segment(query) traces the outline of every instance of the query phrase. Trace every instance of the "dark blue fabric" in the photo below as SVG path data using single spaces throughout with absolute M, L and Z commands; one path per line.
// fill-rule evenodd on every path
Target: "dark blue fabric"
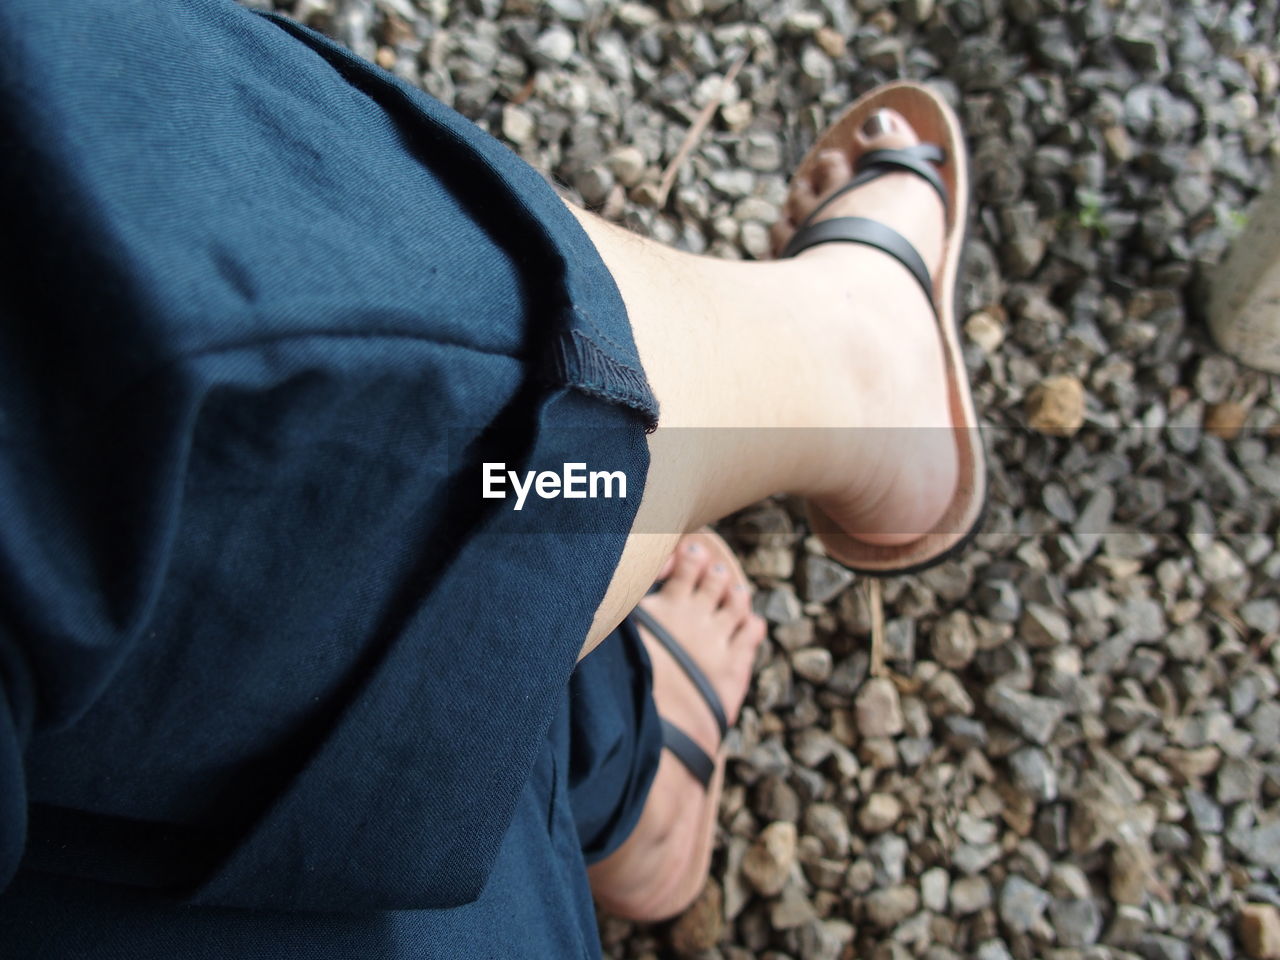
M 445 909 L 331 913 L 188 906 L 152 892 L 124 886 L 85 882 L 24 870 L 0 900 L 0 957 L 11 958 L 122 960 L 328 960 L 500 958 L 571 958 L 600 956 L 594 913 L 565 783 L 568 715 L 562 711 L 551 728 L 513 813 L 507 841 L 501 846 L 482 894 L 473 903 Z
M 0 901 L 0 924 L 27 931 L 28 956 L 81 955 L 71 939 L 37 950 L 58 910 L 85 910 L 75 936 L 137 938 L 129 957 L 198 955 L 226 936 L 230 957 L 272 928 L 317 938 L 311 956 L 351 956 L 336 944 L 377 930 L 390 956 L 433 955 L 409 944 L 450 908 L 467 904 L 475 953 L 504 956 L 501 908 L 529 925 L 521 936 L 596 950 L 580 861 L 562 859 L 573 818 L 545 789 L 569 776 L 554 747 L 576 654 L 610 578 L 641 496 L 655 412 L 616 287 L 585 234 L 538 175 L 455 113 L 309 32 L 218 0 L 5 0 L 0 10 L 0 182 L 6 222 L 0 241 L 0 879 L 18 877 Z M 523 515 L 480 495 L 480 462 L 498 459 L 523 470 L 579 460 L 629 476 L 627 500 L 547 500 Z
M 594 914 L 582 858 L 597 859 L 621 845 L 637 820 L 662 747 L 650 690 L 648 659 L 633 628 L 617 630 L 579 664 L 518 802 L 511 825 L 482 894 L 474 903 L 449 909 L 336 914 L 190 907 L 154 892 L 24 871 L 0 901 L 0 956 L 110 960 L 177 958 L 184 960 L 278 960 L 283 957 L 377 960 L 384 958 L 559 958 L 599 956 Z
M 656 771 L 662 748 L 662 728 L 652 696 L 652 667 L 635 625 L 628 619 L 578 666 L 571 681 L 569 695 L 570 736 L 569 777 L 570 796 L 583 855 L 588 865 L 600 861 L 615 851 L 630 834 L 638 820 Z

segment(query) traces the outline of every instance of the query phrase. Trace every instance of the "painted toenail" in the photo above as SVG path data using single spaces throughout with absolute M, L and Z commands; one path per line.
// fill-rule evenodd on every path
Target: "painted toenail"
M 696 543 L 692 543 L 687 546 L 687 552 L 690 554 L 695 554 L 699 553 L 701 549 L 700 545 Z
M 892 132 L 896 127 L 896 122 L 891 114 L 885 110 L 878 110 L 863 124 L 863 132 L 866 137 L 873 138 Z
M 726 569 L 725 565 L 721 563 L 718 563 L 713 566 L 713 571 L 716 573 L 725 573 Z

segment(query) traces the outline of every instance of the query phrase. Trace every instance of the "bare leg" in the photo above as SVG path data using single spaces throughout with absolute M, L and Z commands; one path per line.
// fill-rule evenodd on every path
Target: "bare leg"
M 676 547 L 680 531 L 693 529 L 777 491 L 791 491 L 816 499 L 851 532 L 885 544 L 923 532 L 942 514 L 957 481 L 955 448 L 945 429 L 949 423 L 940 343 L 930 305 L 905 269 L 879 252 L 845 244 L 812 248 L 793 260 L 765 263 L 720 261 L 680 254 L 579 213 L 616 279 L 627 305 L 641 358 L 661 405 L 660 428 L 651 440 L 651 466 L 636 526 L 638 532 L 631 535 L 583 652 L 592 649 L 642 597 Z M 710 862 L 723 761 L 708 792 L 665 751 L 640 822 L 623 847 L 591 870 L 592 887 L 602 906 L 623 916 L 650 921 L 676 915 L 699 894 Z M 672 630 L 715 684 L 733 717 L 745 697 L 750 657 L 764 629 L 757 616 L 710 616 L 706 596 L 726 594 L 720 605 L 730 612 L 743 600 L 686 553 L 691 539 L 681 542 L 671 575 L 678 587 L 642 601 L 663 604 Z M 899 174 L 863 186 L 832 204 L 828 216 L 862 215 L 886 222 L 912 241 L 931 268 L 940 257 L 944 230 L 942 205 L 927 184 Z M 718 733 L 685 679 L 656 651 L 654 693 L 660 713 L 683 727 L 714 755 Z M 813 181 L 794 184 L 783 234 L 851 174 L 848 156 L 825 156 Z M 908 145 L 916 140 L 902 118 L 892 115 L 887 129 L 864 139 L 863 148 Z
M 725 261 L 679 253 L 575 210 L 611 270 L 626 303 L 641 358 L 662 409 L 659 429 L 651 439 L 651 466 L 635 527 L 631 536 L 583 651 L 588 652 L 636 605 L 682 534 L 782 490 L 813 498 L 850 531 L 871 541 L 892 542 L 920 535 L 942 514 L 956 482 L 955 452 L 950 437 L 941 348 L 929 302 L 904 268 L 879 251 L 847 244 L 817 246 L 790 260 L 760 263 Z M 863 215 L 888 223 L 913 242 L 932 267 L 941 255 L 943 208 L 931 188 L 906 174 L 885 177 L 846 195 L 829 207 L 829 216 Z M 789 207 L 796 218 L 849 175 L 849 159 L 836 155 L 818 171 L 817 182 L 796 184 Z M 899 146 L 916 140 L 904 121 L 895 117 L 895 128 L 865 141 L 868 146 Z

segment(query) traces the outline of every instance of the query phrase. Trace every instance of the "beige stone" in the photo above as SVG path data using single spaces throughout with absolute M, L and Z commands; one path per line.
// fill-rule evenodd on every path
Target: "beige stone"
M 1242 233 L 1236 238 L 1228 255 L 1212 274 L 1208 308 L 1209 326 L 1220 347 L 1248 365 L 1270 372 L 1280 372 L 1280 175 L 1276 175 L 1264 195 L 1256 201 L 1248 212 L 1248 222 Z
M 865 833 L 872 834 L 884 832 L 894 826 L 902 814 L 902 805 L 895 796 L 885 793 L 875 793 L 869 796 L 859 813 L 858 818 L 859 825 Z
M 999 348 L 1005 337 L 1005 329 L 1003 324 L 988 311 L 978 311 L 969 316 L 965 323 L 965 332 L 969 339 L 980 346 L 984 353 L 990 354 Z
M 1233 440 L 1238 436 L 1243 426 L 1247 413 L 1247 408 L 1241 404 L 1228 402 L 1209 405 L 1205 412 L 1204 427 L 1207 432 L 1224 440 Z
M 795 824 L 785 821 L 777 821 L 764 828 L 745 854 L 742 864 L 742 873 L 757 892 L 765 896 L 774 896 L 783 888 L 795 861 L 798 835 Z
M 815 38 L 818 46 L 829 56 L 833 58 L 839 58 L 844 56 L 846 52 L 846 40 L 839 32 L 830 27 L 825 26 L 816 31 Z
M 878 677 L 866 681 L 856 697 L 855 704 L 856 719 L 859 732 L 864 738 L 891 737 L 900 734 L 904 728 L 904 719 L 897 689 L 888 678 Z
M 1271 904 L 1249 903 L 1241 908 L 1239 920 L 1239 932 L 1241 941 L 1247 956 L 1256 960 L 1280 960 L 1280 910 Z
M 646 159 L 642 151 L 632 145 L 625 145 L 616 149 L 609 154 L 606 163 L 616 179 L 625 187 L 630 188 L 641 182 L 647 169 Z
M 695 955 L 713 948 L 720 939 L 724 929 L 723 900 L 720 888 L 714 879 L 709 878 L 701 893 L 693 903 L 674 923 L 671 929 L 671 944 L 676 953 L 683 956 Z
M 1029 426 L 1042 433 L 1060 436 L 1070 436 L 1077 432 L 1083 424 L 1085 406 L 1083 385 L 1075 376 L 1059 375 L 1047 378 L 1031 391 L 1027 403 Z
M 727 128 L 736 132 L 745 129 L 751 122 L 753 118 L 753 107 L 750 100 L 743 99 L 735 102 L 722 104 L 720 108 L 720 114 Z
M 1161 751 L 1159 755 L 1161 762 L 1174 770 L 1189 782 L 1193 782 L 1216 771 L 1221 762 L 1222 752 L 1217 746 L 1207 745 L 1196 749 L 1187 749 L 1168 747 Z
M 507 104 L 503 107 L 502 120 L 502 134 L 508 141 L 519 146 L 524 146 L 530 144 L 535 140 L 536 130 L 535 122 L 531 115 L 523 108 L 514 104 Z
M 1126 843 L 1118 843 L 1114 849 L 1111 860 L 1110 892 L 1116 903 L 1141 906 L 1145 899 L 1153 867 L 1152 858 L 1149 852 L 1138 844 Z
M 1113 125 L 1103 130 L 1103 137 L 1108 157 L 1114 164 L 1124 164 L 1133 158 L 1133 146 L 1128 134 L 1123 126 Z

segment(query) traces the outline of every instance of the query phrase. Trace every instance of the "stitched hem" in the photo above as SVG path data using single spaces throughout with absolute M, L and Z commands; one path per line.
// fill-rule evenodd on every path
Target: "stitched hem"
M 656 430 L 659 406 L 641 369 L 616 357 L 634 353 L 633 345 L 615 339 L 586 312 L 575 305 L 564 319 L 567 328 L 553 336 L 550 363 L 561 385 L 572 387 L 587 395 L 629 407 L 642 416 L 647 434 Z M 428 95 L 383 72 L 377 70 L 345 48 L 288 17 L 272 12 L 254 11 L 316 51 L 356 89 L 368 95 L 368 84 L 394 95 L 401 106 L 416 114 L 423 109 L 417 99 Z M 575 234 L 591 253 L 594 262 L 565 264 L 562 284 L 569 300 L 594 299 L 583 284 L 591 281 L 591 270 L 608 271 L 585 233 L 542 177 L 533 177 L 537 188 L 545 189 L 553 199 L 551 227 L 536 207 L 528 207 L 529 217 L 563 261 L 576 245 L 564 242 L 563 229 Z M 444 124 L 436 124 L 433 129 L 479 158 L 512 202 L 513 211 L 527 208 L 520 186 L 510 183 L 495 160 L 475 143 Z M 625 311 L 611 277 L 608 282 L 625 328 Z M 607 298 L 600 315 L 612 317 L 614 304 Z M 503 148 L 500 154 L 505 161 L 516 156 Z M 554 228 L 558 218 L 561 229 Z
M 557 337 L 553 360 L 558 377 L 567 385 L 591 396 L 631 407 L 644 418 L 646 433 L 653 433 L 657 426 L 657 404 L 647 380 L 640 371 L 621 362 L 597 345 L 591 337 L 578 328 L 572 328 Z

